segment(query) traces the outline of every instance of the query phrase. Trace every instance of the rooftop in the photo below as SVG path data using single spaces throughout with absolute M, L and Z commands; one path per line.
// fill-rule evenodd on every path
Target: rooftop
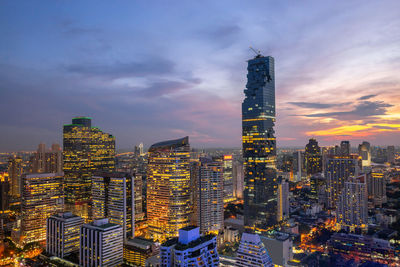
M 189 137 L 188 136 L 178 139 L 165 141 L 156 143 L 152 145 L 149 149 L 150 152 L 154 151 L 158 149 L 173 148 L 175 148 L 187 145 L 189 144 Z

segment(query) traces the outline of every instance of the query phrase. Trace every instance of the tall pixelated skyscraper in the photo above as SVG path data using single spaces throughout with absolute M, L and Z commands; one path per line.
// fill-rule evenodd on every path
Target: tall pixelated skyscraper
M 180 139 L 166 141 L 154 144 L 149 149 L 147 177 L 147 217 L 149 234 L 154 240 L 162 242 L 170 238 L 178 236 L 178 230 L 189 225 L 189 217 L 192 210 L 191 203 L 190 180 L 190 153 L 189 138 L 185 137 Z
M 321 150 L 316 139 L 312 138 L 311 138 L 305 148 L 305 156 L 307 175 L 312 175 L 317 173 L 322 172 L 322 161 Z
M 244 166 L 244 180 L 245 184 L 244 193 L 244 221 L 246 228 L 251 228 L 255 227 L 264 229 L 276 223 L 276 214 L 277 210 L 276 193 L 277 186 L 276 177 L 276 139 L 274 134 L 275 114 L 275 88 L 274 59 L 269 56 L 263 56 L 259 53 L 256 57 L 248 61 L 247 85 L 244 91 L 245 98 L 242 104 L 242 134 Z
M 98 128 L 91 126 L 91 118 L 85 117 L 77 117 L 72 120 L 72 124 L 64 125 L 63 132 L 63 150 L 64 164 L 63 166 L 65 178 L 65 189 L 67 209 L 88 221 L 90 213 L 89 206 L 91 198 L 91 180 L 93 172 L 97 171 L 112 172 L 115 168 L 115 139 L 112 135 L 103 132 Z
M 8 171 L 10 184 L 10 195 L 17 198 L 21 196 L 21 190 L 22 190 L 21 186 L 22 184 L 21 179 L 23 171 L 22 160 L 20 157 L 13 157 L 9 159 Z

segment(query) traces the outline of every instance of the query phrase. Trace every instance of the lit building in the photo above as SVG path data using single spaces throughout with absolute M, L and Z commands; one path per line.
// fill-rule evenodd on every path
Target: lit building
M 65 188 L 67 209 L 87 220 L 88 220 L 90 215 L 89 206 L 91 195 L 91 178 L 94 171 L 112 172 L 115 167 L 115 138 L 111 135 L 103 132 L 98 128 L 91 126 L 91 118 L 85 117 L 72 118 L 72 124 L 64 125 L 63 132 L 63 158 L 64 162 L 63 166 L 65 177 Z
M 0 220 L 2 220 L 6 218 L 8 213 L 10 212 L 10 202 L 9 198 L 10 188 L 9 177 L 7 172 L 0 172 Z M 0 224 L 3 225 L 3 223 Z
M 159 254 L 159 245 L 151 240 L 146 239 L 138 237 L 131 239 L 124 243 L 124 250 L 123 254 L 124 260 L 124 264 L 130 266 L 139 266 L 146 267 L 146 260 L 151 257 Z
M 395 163 L 395 147 L 393 146 L 388 146 L 387 149 L 387 162 L 390 163 Z
M 305 148 L 305 159 L 307 175 L 312 175 L 317 173 L 322 172 L 322 161 L 321 150 L 316 140 L 317 139 L 311 138 Z
M 233 156 L 231 155 L 224 155 L 222 159 L 223 159 L 223 175 L 224 179 L 223 183 L 224 199 L 224 203 L 228 203 L 233 201 L 237 199 L 234 196 L 234 189 L 233 168 Z
M 161 245 L 160 258 L 161 266 L 173 266 L 177 267 L 196 266 L 205 266 L 214 267 L 219 266 L 219 257 L 217 249 L 217 239 L 215 235 L 211 234 L 200 236 L 199 229 L 198 227 L 188 226 L 179 230 L 179 238 L 174 238 L 167 241 Z
M 367 176 L 368 196 L 368 197 L 373 204 L 373 205 L 381 207 L 387 200 L 386 191 L 386 181 L 384 172 L 380 170 L 374 170 Z
M 198 174 L 194 176 L 195 181 L 194 192 L 194 213 L 195 223 L 200 229 L 200 233 L 205 234 L 211 232 L 217 234 L 223 231 L 224 224 L 223 226 L 224 218 L 224 193 L 223 188 L 224 182 L 222 162 L 218 161 L 215 161 L 210 158 L 200 158 L 200 163 L 198 169 L 197 167 Z
M 135 174 L 134 176 L 133 174 L 134 184 L 134 199 L 135 205 L 134 209 L 135 215 L 135 222 L 141 221 L 145 219 L 145 214 L 143 204 L 144 199 L 143 192 L 144 185 L 143 180 L 143 175 L 139 174 Z
M 310 193 L 309 197 L 314 200 L 318 200 L 320 195 L 319 193 L 326 184 L 326 182 L 324 178 L 323 178 L 321 174 L 316 174 L 310 177 Z M 326 188 L 325 186 L 324 190 Z
M 264 244 L 261 240 L 259 235 L 255 234 L 243 233 L 237 252 L 236 261 L 236 265 L 234 266 L 243 267 L 255 266 L 264 267 L 270 267 L 274 266 L 270 257 Z
M 47 219 L 46 236 L 46 250 L 48 254 L 63 258 L 71 254 L 79 251 L 80 243 L 80 229 L 84 222 L 82 218 L 78 216 L 74 215 L 70 212 L 61 213 L 51 216 Z
M 249 229 L 259 228 L 264 229 L 268 228 L 276 223 L 276 214 L 277 210 L 276 195 L 277 184 L 276 177 L 276 139 L 274 135 L 275 113 L 275 88 L 274 59 L 269 56 L 266 57 L 259 54 L 256 57 L 248 61 L 247 85 L 244 91 L 245 98 L 242 104 L 242 133 L 244 168 L 244 216 L 245 226 Z
M 358 150 L 359 150 L 359 156 L 361 157 L 362 161 L 362 167 L 367 167 L 371 166 L 371 152 L 370 143 L 364 141 L 361 145 L 360 143 Z
M 328 204 L 327 202 L 329 208 L 335 208 L 340 194 L 345 182 L 347 181 L 350 176 L 358 176 L 358 169 L 357 160 L 346 157 L 342 158 L 343 157 L 333 157 L 327 159 L 325 172 L 325 176 L 327 183 L 327 190 Z
M 63 178 L 62 174 L 50 173 L 42 173 L 40 174 L 24 174 L 22 178 L 22 203 L 21 207 L 22 211 L 21 230 L 22 243 L 24 244 L 46 240 L 46 219 L 55 213 L 62 212 L 63 210 L 64 198 L 63 193 Z
M 306 178 L 306 173 L 307 175 L 306 168 L 305 151 L 297 151 L 293 153 L 293 174 L 296 175 L 295 181 L 300 181 L 304 178 Z
M 341 141 L 340 148 L 340 155 L 343 156 L 349 156 L 350 154 L 350 142 L 348 141 Z
M 51 150 L 47 151 L 45 145 L 45 144 L 40 143 L 37 150 L 32 157 L 30 161 L 30 168 L 31 173 L 61 173 L 63 170 L 62 166 L 63 162 L 62 156 L 62 152 L 61 148 L 59 144 L 52 144 Z
M 344 186 L 339 197 L 337 206 L 336 217 L 337 224 L 340 229 L 344 229 L 349 231 L 353 231 L 356 229 L 366 229 L 368 221 L 368 200 L 366 179 L 366 175 L 363 175 L 356 178 L 351 177 L 348 181 L 344 182 Z
M 189 169 L 190 153 L 189 138 L 185 137 L 180 139 L 167 141 L 154 144 L 149 148 L 147 179 L 147 218 L 149 234 L 154 240 L 162 242 L 172 237 L 178 236 L 178 230 L 189 225 L 189 217 L 192 210 L 191 204 L 190 179 L 190 167 Z
M 233 164 L 233 168 L 234 186 L 234 198 L 239 199 L 243 199 L 244 183 L 244 175 L 243 162 L 236 160 L 235 160 Z
M 10 195 L 13 197 L 17 198 L 21 196 L 21 183 L 22 185 L 21 179 L 23 171 L 22 160 L 20 157 L 13 157 L 9 159 L 8 172 L 10 184 Z
M 290 204 L 289 199 L 289 182 L 281 178 L 281 177 L 277 179 L 281 181 L 278 182 L 277 197 L 277 204 L 278 202 L 277 209 L 277 222 L 288 219 L 290 214 L 289 213 L 289 208 Z
M 134 186 L 132 177 L 128 174 L 124 173 L 96 173 L 92 178 L 92 218 L 95 219 L 109 218 L 110 223 L 121 225 L 124 233 L 124 238 L 133 238 L 134 236 L 135 219 L 134 214 L 134 199 L 133 190 Z
M 96 220 L 89 224 L 85 224 L 81 227 L 80 238 L 80 266 L 85 267 L 90 267 L 94 266 L 101 267 L 106 266 L 112 267 L 121 265 L 123 262 L 123 231 L 122 226 L 113 223 L 109 223 L 108 219 L 102 219 Z

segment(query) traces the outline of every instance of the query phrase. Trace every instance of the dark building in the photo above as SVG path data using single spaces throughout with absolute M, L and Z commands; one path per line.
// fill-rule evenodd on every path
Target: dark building
M 350 154 L 350 142 L 348 141 L 341 141 L 340 147 L 340 151 L 342 156 L 349 156 Z
M 63 125 L 63 153 L 64 163 L 63 168 L 65 176 L 65 190 L 67 209 L 87 220 L 89 219 L 89 205 L 91 198 L 91 180 L 93 172 L 97 171 L 112 172 L 115 167 L 115 139 L 112 135 L 103 132 L 98 128 L 91 126 L 91 118 L 85 117 L 80 117 L 72 119 L 72 124 Z
M 321 150 L 316 139 L 312 138 L 311 138 L 305 148 L 305 157 L 306 163 L 307 175 L 312 175 L 317 173 L 322 172 L 322 161 Z
M 276 139 L 274 135 L 275 113 L 275 90 L 274 61 L 273 57 L 258 54 L 256 57 L 248 61 L 248 69 L 246 90 L 244 90 L 245 98 L 242 104 L 242 132 L 244 167 L 244 213 L 245 227 L 250 228 L 255 227 L 264 229 L 275 224 L 276 220 L 277 207 L 276 196 L 277 185 L 276 178 Z

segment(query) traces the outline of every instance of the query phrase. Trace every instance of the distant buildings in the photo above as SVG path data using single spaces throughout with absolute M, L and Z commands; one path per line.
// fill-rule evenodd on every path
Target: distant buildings
M 113 223 L 122 226 L 124 234 L 124 238 L 133 238 L 135 229 L 134 203 L 133 180 L 129 174 L 123 173 L 96 173 L 92 178 L 92 218 L 95 219 L 109 218 L 110 223 Z
M 371 202 L 374 206 L 379 206 L 380 208 L 383 204 L 387 202 L 386 189 L 386 181 L 384 172 L 381 170 L 374 170 L 367 176 L 368 196 L 368 197 Z
M 317 173 L 322 172 L 322 161 L 321 150 L 316 139 L 312 138 L 311 138 L 305 148 L 305 158 L 307 175 L 312 175 Z
M 46 236 L 46 252 L 52 255 L 62 258 L 68 256 L 72 253 L 79 251 L 80 243 L 80 229 L 84 222 L 82 218 L 78 216 L 74 215 L 70 212 L 61 213 L 51 216 L 47 219 Z
M 103 132 L 98 128 L 91 126 L 91 118 L 85 117 L 72 118 L 72 124 L 63 125 L 63 155 L 64 163 L 63 167 L 65 178 L 65 189 L 67 209 L 82 217 L 87 221 L 90 215 L 89 206 L 91 195 L 91 179 L 94 171 L 112 172 L 115 168 L 115 139 L 112 135 Z
M 274 266 L 266 248 L 264 244 L 261 240 L 259 235 L 255 234 L 243 233 L 242 236 L 239 247 L 237 251 L 236 262 L 235 266 L 242 267 L 256 266 L 265 267 L 270 267 Z
M 189 225 L 189 217 L 192 210 L 191 203 L 190 180 L 190 170 L 189 166 L 190 154 L 190 149 L 188 136 L 180 139 L 167 141 L 154 144 L 149 148 L 147 179 L 147 217 L 149 234 L 154 240 L 162 242 L 172 237 L 178 236 L 178 230 Z
M 22 160 L 20 157 L 13 157 L 9 159 L 8 172 L 9 179 L 10 183 L 10 195 L 15 198 L 19 198 L 21 195 L 21 187 L 22 183 L 21 179 L 23 171 Z
M 62 174 L 50 173 L 43 173 L 39 174 L 24 174 L 22 178 L 23 184 L 22 197 L 22 201 L 21 240 L 23 245 L 32 242 L 42 241 L 46 240 L 46 219 L 55 213 L 61 212 L 63 209 L 64 200 L 63 191 L 63 178 Z
M 390 163 L 395 163 L 395 147 L 393 146 L 388 146 L 387 149 L 387 162 Z
M 224 188 L 223 163 L 220 161 L 216 161 L 210 158 L 200 158 L 198 166 L 196 169 L 197 173 L 191 178 L 194 178 L 194 199 L 193 203 L 194 209 L 194 222 L 200 229 L 200 233 L 205 234 L 211 232 L 215 234 L 222 233 L 224 226 Z
M 123 231 L 122 226 L 113 223 L 109 223 L 108 219 L 103 219 L 99 220 L 96 220 L 89 224 L 82 225 L 80 236 L 80 266 L 87 267 L 97 266 L 100 267 L 111 266 L 109 267 L 119 266 L 123 261 Z
M 363 176 L 353 177 L 346 181 L 338 199 L 336 219 L 338 225 L 340 229 L 344 229 L 350 231 L 355 231 L 355 229 L 361 229 L 365 230 L 367 228 L 368 220 L 368 195 L 367 190 L 366 175 L 361 175 Z
M 361 157 L 362 161 L 362 168 L 371 166 L 371 150 L 370 143 L 364 141 L 363 143 L 359 145 L 358 152 L 359 150 L 359 156 Z
M 40 143 L 37 150 L 31 158 L 30 163 L 30 168 L 31 173 L 61 173 L 63 170 L 63 165 L 62 150 L 59 144 L 52 144 L 51 150 L 47 151 L 45 145 L 45 144 Z
M 219 266 L 219 257 L 217 249 L 217 239 L 215 235 L 210 234 L 201 236 L 199 233 L 199 227 L 189 226 L 179 230 L 179 238 L 174 238 L 167 241 L 161 245 L 161 250 L 160 254 L 161 262 L 161 266 L 173 266 L 177 267 L 194 266 L 204 266 L 215 267 Z
M 278 181 L 277 198 L 277 204 L 278 202 L 277 209 L 277 222 L 288 219 L 290 214 L 289 213 L 290 202 L 289 201 L 289 182 L 283 179 L 281 177 L 279 183 Z
M 244 195 L 244 214 L 245 226 L 249 229 L 256 227 L 265 229 L 275 224 L 277 208 L 276 197 L 276 139 L 274 134 L 275 114 L 275 89 L 274 58 L 258 54 L 256 57 L 248 61 L 248 69 L 246 89 L 244 90 L 245 98 L 242 104 L 242 133 L 244 168 L 244 178 L 245 182 Z

